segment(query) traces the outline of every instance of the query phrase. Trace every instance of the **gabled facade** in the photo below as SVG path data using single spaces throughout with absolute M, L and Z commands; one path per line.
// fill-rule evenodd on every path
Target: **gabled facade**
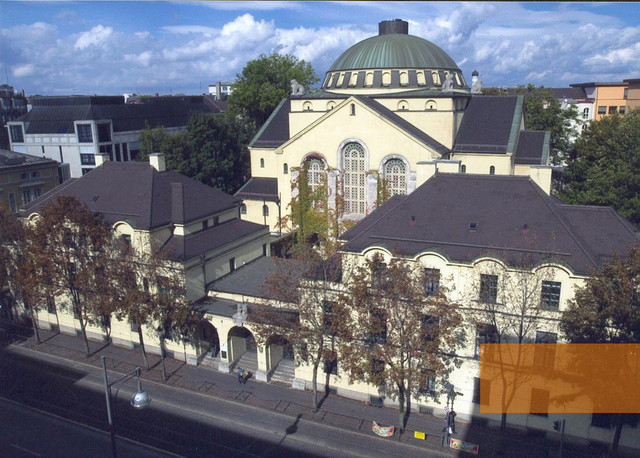
M 12 150 L 53 159 L 65 165 L 66 178 L 80 177 L 96 167 L 96 154 L 106 153 L 111 161 L 122 162 L 134 160 L 139 150 L 140 132 L 147 127 L 162 127 L 168 133 L 184 130 L 191 115 L 196 112 L 206 112 L 217 111 L 210 103 L 205 103 L 204 96 L 143 98 L 144 103 L 125 105 L 123 96 L 71 96 L 67 97 L 34 97 L 30 101 L 33 106 L 30 112 L 16 120 L 8 123 Z
M 329 188 L 329 205 L 335 207 L 339 198 L 344 204 L 344 219 L 360 219 L 376 209 L 383 185 L 389 195 L 404 195 L 412 192 L 437 170 L 463 173 L 532 174 L 544 189 L 550 189 L 551 170 L 547 170 L 548 144 L 542 132 L 537 151 L 529 150 L 534 143 L 529 142 L 526 163 L 517 160 L 520 136 L 524 129 L 522 97 L 483 97 L 478 87 L 470 88 L 456 64 L 444 51 L 431 42 L 408 34 L 408 23 L 401 20 L 380 22 L 379 35 L 359 42 L 339 56 L 327 72 L 320 90 L 308 91 L 294 85 L 291 96 L 281 102 L 250 144 L 252 178 L 236 195 L 245 200 L 247 220 L 268 224 L 272 232 L 282 231 L 280 219 L 288 213 L 300 167 L 308 165 L 311 188 L 325 181 Z
M 197 302 L 206 296 L 208 285 L 215 280 L 256 259 L 270 256 L 269 235 L 267 227 L 239 219 L 240 200 L 178 173 L 165 170 L 163 154 L 152 154 L 149 163 L 105 161 L 107 155 L 97 155 L 98 165 L 88 176 L 66 182 L 27 205 L 21 214 L 32 220 L 42 208 L 59 196 L 73 196 L 103 218 L 113 229 L 114 235 L 123 238 L 140 250 L 152 245 L 165 248 L 185 276 L 187 300 Z M 60 313 L 56 315 L 44 309 L 39 315 L 39 326 L 59 326 L 63 332 L 75 332 L 77 324 L 73 317 Z M 131 346 L 137 342 L 137 333 L 132 331 L 126 323 L 117 323 L 111 327 L 114 342 Z M 191 347 L 187 358 L 193 363 L 209 348 L 204 339 L 200 344 Z M 103 338 L 102 330 L 96 327 L 93 331 L 95 339 Z M 146 342 L 153 342 L 158 339 L 151 334 Z M 181 349 L 175 355 L 180 358 Z
M 571 84 L 571 87 L 582 88 L 586 93 L 588 98 L 594 100 L 594 105 L 595 111 L 593 119 L 598 120 L 608 115 L 616 114 L 625 115 L 627 110 L 628 84 L 626 80 L 622 82 L 592 82 Z

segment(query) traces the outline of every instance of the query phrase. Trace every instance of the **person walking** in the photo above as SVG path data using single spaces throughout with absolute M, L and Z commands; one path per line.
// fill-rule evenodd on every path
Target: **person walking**
M 238 383 L 242 384 L 243 382 L 243 369 L 239 367 L 237 373 Z

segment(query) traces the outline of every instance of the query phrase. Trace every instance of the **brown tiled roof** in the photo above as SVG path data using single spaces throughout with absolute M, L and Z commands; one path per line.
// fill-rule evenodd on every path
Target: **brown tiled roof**
M 42 207 L 60 195 L 71 195 L 87 205 L 90 210 L 101 213 L 107 222 L 126 221 L 137 229 L 149 230 L 173 223 L 186 223 L 200 219 L 240 205 L 240 200 L 185 176 L 173 171 L 157 172 L 149 163 L 125 162 L 107 162 L 82 177 L 62 184 L 25 206 L 24 213 L 28 214 L 39 211 Z M 172 212 L 172 198 L 171 187 L 172 183 L 182 184 L 184 213 L 178 212 L 180 221 L 175 221 L 176 211 Z
M 547 195 L 529 177 L 438 173 L 408 196 L 393 198 L 341 236 L 346 242 L 342 249 L 349 252 L 360 252 L 372 246 L 380 246 L 399 256 L 413 257 L 424 252 L 437 252 L 452 262 L 469 263 L 482 256 L 495 256 L 512 265 L 527 262 L 532 264 L 546 260 L 553 260 L 568 266 L 577 274 L 586 275 L 614 254 L 624 255 L 630 247 L 640 242 L 631 225 L 610 209 L 562 205 Z

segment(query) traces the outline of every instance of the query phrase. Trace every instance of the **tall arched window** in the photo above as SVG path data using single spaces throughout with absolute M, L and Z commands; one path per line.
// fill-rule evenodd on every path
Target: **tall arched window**
M 344 178 L 344 187 L 345 213 L 365 214 L 365 184 L 366 180 L 365 161 L 365 152 L 363 147 L 357 143 L 348 143 L 343 150 Z
M 589 117 L 589 108 L 587 107 L 583 109 L 583 119 L 588 119 Z
M 461 173 L 466 173 L 466 165 L 462 164 L 464 165 L 461 165 L 461 170 L 460 168 Z
M 311 192 L 315 192 L 322 183 L 322 175 L 324 172 L 324 165 L 321 159 L 316 158 L 312 158 L 307 161 L 307 182 Z
M 389 195 L 390 197 L 396 195 L 405 195 L 407 190 L 406 171 L 406 164 L 400 159 L 392 159 L 387 161 L 384 167 L 384 177 L 387 183 Z
M 264 217 L 268 217 L 269 215 L 269 208 L 265 203 L 263 206 L 263 215 Z
M 490 170 L 489 171 L 490 175 L 494 175 L 495 173 L 495 166 L 490 166 Z
M 263 168 L 265 167 L 265 163 L 264 158 L 261 158 L 260 161 L 260 167 Z
M 284 163 L 283 166 L 283 174 L 288 174 L 289 170 L 288 168 L 288 164 L 286 163 Z

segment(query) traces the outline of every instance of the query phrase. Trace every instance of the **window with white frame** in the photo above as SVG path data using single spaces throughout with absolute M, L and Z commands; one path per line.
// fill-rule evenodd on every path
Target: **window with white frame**
M 583 109 L 582 115 L 583 119 L 589 119 L 589 111 L 590 111 L 588 107 L 587 107 Z
M 24 138 L 23 129 L 21 125 L 10 125 L 10 129 L 11 141 L 15 143 L 22 143 L 24 142 Z
M 311 158 L 307 160 L 307 183 L 311 192 L 315 192 L 322 183 L 322 177 L 324 173 L 324 164 L 322 160 L 317 158 Z
M 366 206 L 365 193 L 366 172 L 365 167 L 365 152 L 363 147 L 357 143 L 353 142 L 347 144 L 343 150 L 344 178 L 344 189 L 345 211 L 348 214 L 365 214 L 365 204 Z
M 425 293 L 430 296 L 436 293 L 439 288 L 440 284 L 440 270 L 433 268 L 424 268 L 425 282 Z
M 407 188 L 406 169 L 405 163 L 400 159 L 392 159 L 387 161 L 384 167 L 384 177 L 387 183 L 389 196 L 402 195 L 406 195 Z
M 487 303 L 497 303 L 498 275 L 481 274 L 480 283 L 480 291 L 479 298 L 480 302 Z

